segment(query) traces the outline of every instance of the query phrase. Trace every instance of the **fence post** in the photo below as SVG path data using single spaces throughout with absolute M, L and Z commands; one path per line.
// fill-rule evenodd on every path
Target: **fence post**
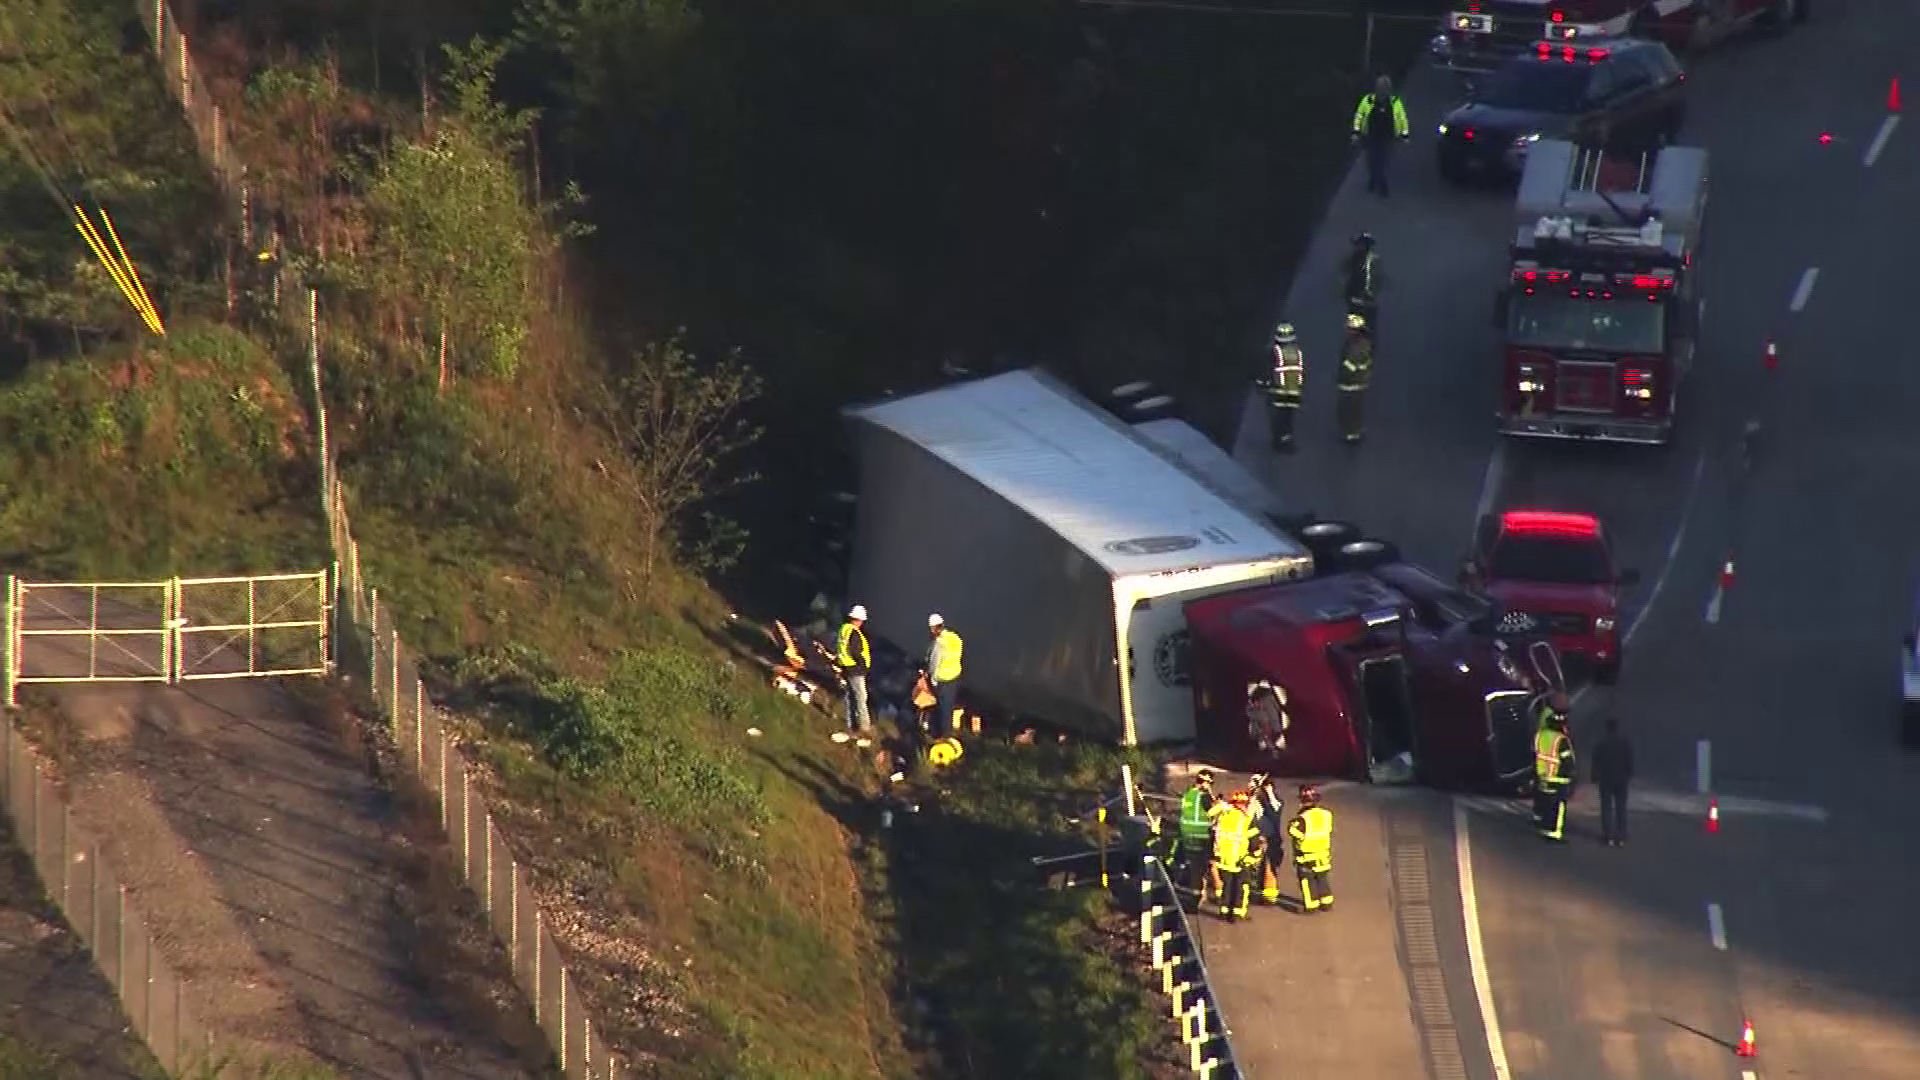
M 562 965 L 559 979 L 558 1022 L 560 1054 L 560 1062 L 563 1072 L 567 1069 L 569 1062 L 568 1048 L 569 1044 L 566 1016 L 568 979 L 564 965 Z
M 483 859 L 485 880 L 483 898 L 483 907 L 490 916 L 493 911 L 492 883 L 494 832 L 490 811 L 483 819 L 485 838 Z
M 449 756 L 451 740 L 442 727 L 440 736 L 439 779 L 438 791 L 441 815 L 441 825 L 444 832 L 450 828 Z M 419 685 L 416 675 L 416 686 Z
M 535 941 L 532 988 L 536 1024 L 542 1023 L 543 1018 L 543 986 L 541 976 L 544 945 L 543 920 L 536 898 L 535 913 Z
M 464 767 L 462 773 L 461 855 L 463 879 L 471 885 L 470 828 L 471 773 Z
M 379 701 L 379 659 L 378 655 L 379 635 L 379 599 L 377 585 L 369 590 L 369 639 L 370 689 L 376 705 Z
M 17 578 L 9 573 L 5 580 L 5 609 L 3 618 L 4 624 L 4 640 L 0 642 L 0 661 L 4 662 L 4 705 L 8 709 L 16 708 L 16 679 L 18 674 L 19 658 L 16 653 L 17 641 L 16 610 Z
M 424 779 L 424 724 L 422 720 L 424 713 L 424 687 L 416 678 L 415 713 L 416 772 Z
M 398 690 L 400 659 L 400 641 L 396 628 L 392 627 L 393 620 L 390 614 L 388 621 L 389 625 L 390 653 L 389 657 L 390 677 L 389 681 L 391 696 L 389 700 L 392 705 L 395 725 L 399 722 L 401 706 Z M 418 717 L 416 712 L 416 725 L 418 722 Z

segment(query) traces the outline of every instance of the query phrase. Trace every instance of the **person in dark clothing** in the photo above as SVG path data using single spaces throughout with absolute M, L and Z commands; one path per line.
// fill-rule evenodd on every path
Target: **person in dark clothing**
M 1389 195 L 1388 162 L 1392 147 L 1408 139 L 1410 133 L 1403 100 L 1393 91 L 1392 79 L 1382 75 L 1376 82 L 1374 91 L 1361 97 L 1352 120 L 1352 140 L 1364 146 L 1367 169 L 1367 191 L 1384 198 Z
M 1593 779 L 1599 792 L 1602 836 L 1602 842 L 1609 847 L 1623 846 L 1627 837 L 1627 800 L 1634 769 L 1633 747 L 1620 729 L 1617 718 L 1609 716 L 1605 724 L 1605 733 L 1594 752 Z

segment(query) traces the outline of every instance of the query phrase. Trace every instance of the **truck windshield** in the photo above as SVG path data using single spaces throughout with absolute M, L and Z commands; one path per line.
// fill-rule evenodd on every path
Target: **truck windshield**
M 1535 347 L 1606 351 L 1613 353 L 1663 353 L 1666 304 L 1634 297 L 1621 299 L 1589 299 L 1547 294 L 1516 294 L 1510 306 L 1508 334 L 1509 344 Z
M 1581 111 L 1587 86 L 1595 69 L 1589 65 L 1542 61 L 1530 58 L 1512 60 L 1491 73 L 1477 89 L 1476 98 L 1478 103 L 1494 107 L 1560 114 L 1571 114 Z
M 1487 564 L 1490 578 L 1501 580 L 1571 585 L 1607 585 L 1614 580 L 1604 546 L 1592 539 L 1528 533 L 1510 533 L 1500 537 Z

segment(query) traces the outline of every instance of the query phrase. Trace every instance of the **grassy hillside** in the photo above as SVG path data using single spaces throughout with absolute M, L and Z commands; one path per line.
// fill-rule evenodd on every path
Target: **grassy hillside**
M 832 409 L 880 391 L 927 384 L 947 359 L 979 371 L 1041 355 L 1088 383 L 1149 372 L 1207 397 L 1244 383 L 1277 272 L 1299 247 L 1342 148 L 1359 24 L 1244 23 L 968 1 L 814 13 L 666 2 L 377 4 L 369 0 L 305 0 L 269 8 L 205 3 L 189 35 L 268 219 L 290 238 L 279 260 L 320 293 L 326 399 L 368 575 L 470 742 L 606 1035 L 641 1074 L 676 1080 L 933 1076 L 1131 1079 L 1177 1075 L 1165 1021 L 1097 894 L 1041 891 L 1026 860 L 1085 842 L 1073 820 L 1118 771 L 1116 753 L 986 739 L 954 773 L 887 791 L 891 762 L 827 742 L 834 721 L 768 688 L 765 637 L 735 611 L 794 613 L 807 596 L 840 588 L 813 518 L 846 473 Z M 44 38 L 0 67 L 15 100 L 54 87 L 44 123 L 8 104 L 35 146 L 75 142 L 76 176 L 126 179 L 107 202 L 152 230 L 131 243 L 172 324 L 166 341 L 140 337 L 22 154 L 0 158 L 14 278 L 0 274 L 13 376 L 0 390 L 0 423 L 23 435 L 0 446 L 0 561 L 49 575 L 290 569 L 321 558 L 302 332 L 272 306 L 196 169 L 120 0 L 0 0 L 0 13 Z

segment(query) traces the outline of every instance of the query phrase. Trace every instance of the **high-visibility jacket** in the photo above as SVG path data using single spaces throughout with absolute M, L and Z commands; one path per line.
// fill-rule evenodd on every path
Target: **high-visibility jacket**
M 1538 732 L 1536 739 L 1536 779 L 1543 789 L 1551 790 L 1564 787 L 1572 783 L 1575 773 L 1575 763 L 1572 742 L 1566 733 L 1553 728 L 1545 728 Z
M 1354 136 L 1386 135 L 1385 123 L 1391 122 L 1391 134 L 1404 139 L 1409 136 L 1409 126 L 1403 102 L 1398 95 L 1391 95 L 1383 102 L 1377 102 L 1375 94 L 1369 93 L 1362 96 L 1354 114 L 1352 127 Z M 1376 117 L 1377 107 L 1384 107 L 1385 112 Z
M 1349 335 L 1342 357 L 1337 388 L 1342 391 L 1364 391 L 1369 387 L 1373 363 L 1373 349 L 1370 340 L 1363 335 Z
M 929 676 L 934 683 L 951 683 L 960 679 L 962 672 L 963 640 L 954 630 L 944 628 L 935 636 L 929 649 L 926 667 Z
M 1250 817 L 1246 811 L 1231 806 L 1219 814 L 1214 835 L 1213 860 L 1219 865 L 1230 870 L 1243 866 L 1248 859 L 1252 842 L 1255 835 Z
M 1210 838 L 1213 826 L 1212 795 L 1197 785 L 1185 791 L 1181 800 L 1180 833 L 1183 842 L 1190 845 L 1205 844 Z
M 865 674 L 871 669 L 871 652 L 869 642 L 861 626 L 850 620 L 841 625 L 837 639 L 836 662 L 843 671 L 849 674 Z
M 1298 345 L 1275 345 L 1273 369 L 1267 387 L 1271 403 L 1278 407 L 1294 407 L 1299 405 L 1302 397 L 1304 382 L 1304 352 Z
M 1331 811 L 1323 807 L 1314 806 L 1302 809 L 1289 823 L 1288 832 L 1293 844 L 1296 858 L 1303 861 L 1327 861 L 1330 857 L 1333 822 Z

